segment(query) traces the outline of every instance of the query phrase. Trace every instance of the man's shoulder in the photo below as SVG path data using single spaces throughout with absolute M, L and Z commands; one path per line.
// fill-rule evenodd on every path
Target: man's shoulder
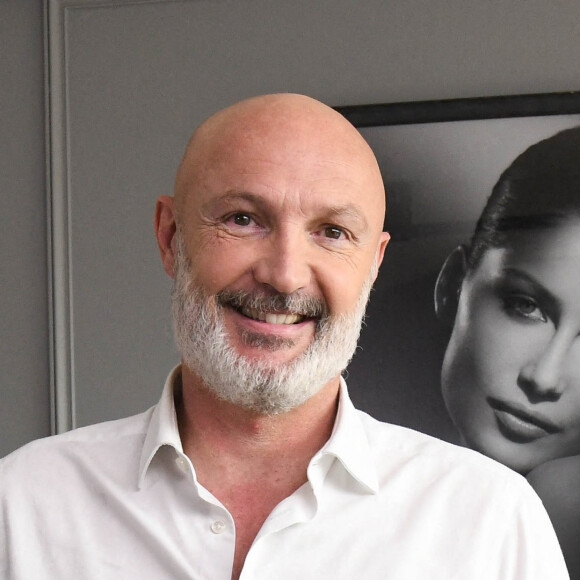
M 84 463 L 103 466 L 123 456 L 133 456 L 137 451 L 138 456 L 147 431 L 152 411 L 150 410 L 130 417 L 109 421 L 74 429 L 68 432 L 39 439 L 25 445 L 0 460 L 0 489 L 8 489 L 13 482 L 20 484 L 24 481 L 37 482 L 55 477 L 65 477 L 73 469 L 81 469 Z
M 374 456 L 379 474 L 385 477 L 390 476 L 395 472 L 413 471 L 420 475 L 427 481 L 432 478 L 442 482 L 449 481 L 477 484 L 478 489 L 482 490 L 487 487 L 495 489 L 502 488 L 506 491 L 510 488 L 517 494 L 524 488 L 529 488 L 525 478 L 498 462 L 478 452 L 409 428 L 379 421 L 362 411 L 357 411 L 369 440 L 369 445 Z

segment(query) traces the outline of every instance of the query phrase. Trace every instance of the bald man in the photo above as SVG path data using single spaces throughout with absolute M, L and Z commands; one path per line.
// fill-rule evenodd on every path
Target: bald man
M 385 203 L 384 187 L 374 154 L 359 134 L 341 115 L 315 100 L 300 95 L 270 95 L 243 101 L 211 117 L 194 132 L 178 171 L 173 197 L 159 197 L 155 213 L 155 229 L 165 272 L 174 279 L 172 305 L 175 339 L 183 361 L 169 374 L 159 405 L 138 416 L 78 430 L 30 444 L 0 463 L 0 576 L 10 580 L 125 579 L 367 579 L 558 580 L 568 578 L 554 534 L 541 504 L 523 479 L 487 458 L 404 429 L 380 423 L 352 407 L 342 373 L 354 353 L 368 297 L 390 236 L 382 231 Z

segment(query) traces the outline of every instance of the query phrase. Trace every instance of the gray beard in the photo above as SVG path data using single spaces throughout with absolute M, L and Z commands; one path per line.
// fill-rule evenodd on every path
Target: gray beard
M 357 305 L 352 313 L 336 316 L 323 315 L 319 320 L 313 341 L 306 350 L 293 360 L 283 364 L 251 360 L 236 352 L 229 342 L 223 316 L 224 307 L 217 296 L 208 296 L 200 286 L 195 284 L 190 260 L 186 256 L 182 239 L 178 237 L 176 248 L 175 279 L 172 297 L 172 313 L 175 341 L 184 364 L 201 378 L 209 390 L 221 399 L 262 414 L 278 414 L 299 406 L 310 398 L 345 369 L 355 352 L 376 268 L 376 264 L 362 289 Z M 251 334 L 242 338 L 246 343 L 270 351 L 292 347 L 291 341 Z M 292 295 L 277 295 L 284 300 L 292 304 Z

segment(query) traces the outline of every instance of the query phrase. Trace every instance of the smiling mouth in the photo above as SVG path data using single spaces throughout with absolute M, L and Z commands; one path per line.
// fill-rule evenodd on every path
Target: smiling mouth
M 270 324 L 289 325 L 297 324 L 306 320 L 305 316 L 299 314 L 287 313 L 264 312 L 256 309 L 244 307 L 236 310 L 250 319 L 265 322 Z
M 561 429 L 551 421 L 538 413 L 524 408 L 520 405 L 515 403 L 503 401 L 489 397 L 488 402 L 494 413 L 499 429 L 505 437 L 515 442 L 522 443 L 526 443 L 561 431 Z
M 279 294 L 269 295 L 257 292 L 226 290 L 220 292 L 217 297 L 218 304 L 224 307 L 229 307 L 241 315 L 249 319 L 274 325 L 283 325 L 287 326 L 296 325 L 308 321 L 320 322 L 328 316 L 328 311 L 325 301 L 318 297 L 295 294 Z

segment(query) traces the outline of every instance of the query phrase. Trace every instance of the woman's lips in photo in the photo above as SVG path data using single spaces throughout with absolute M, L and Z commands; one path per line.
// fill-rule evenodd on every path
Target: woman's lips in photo
M 530 442 L 538 439 L 561 431 L 560 427 L 543 415 L 534 410 L 525 407 L 518 403 L 500 400 L 490 397 L 487 400 L 493 411 L 500 430 L 505 437 L 515 442 L 524 443 Z

